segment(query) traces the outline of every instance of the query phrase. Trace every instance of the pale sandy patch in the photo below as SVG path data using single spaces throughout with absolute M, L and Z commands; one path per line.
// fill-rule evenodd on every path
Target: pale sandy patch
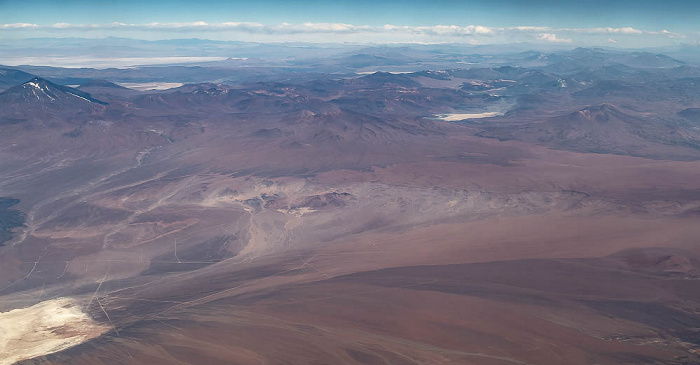
M 182 83 L 164 82 L 151 82 L 147 83 L 117 83 L 121 86 L 131 89 L 140 91 L 161 90 L 165 90 L 174 88 L 179 87 L 183 85 Z
M 162 57 L 78 57 L 72 54 L 69 56 L 26 56 L 8 57 L 4 55 L 0 56 L 0 64 L 7 66 L 15 66 L 24 65 L 43 66 L 73 68 L 85 68 L 85 67 L 102 69 L 109 68 L 126 68 L 138 66 L 161 65 L 189 63 L 222 61 L 228 59 L 225 57 L 190 57 L 184 56 Z
M 375 73 L 380 72 L 398 75 L 401 74 L 408 74 L 415 73 L 415 71 L 392 71 L 376 70 L 373 70 L 369 71 L 364 71 L 356 72 L 357 75 L 370 75 Z
M 436 118 L 445 121 L 457 121 L 469 119 L 476 119 L 492 117 L 499 116 L 503 115 L 503 113 L 497 112 L 484 112 L 482 113 L 465 113 L 445 114 L 441 114 L 436 116 Z
M 109 328 L 96 322 L 81 310 L 76 301 L 70 298 L 60 298 L 42 302 L 30 307 L 17 309 L 0 313 L 0 365 L 9 365 L 19 361 L 53 353 L 72 347 L 98 336 L 105 332 Z

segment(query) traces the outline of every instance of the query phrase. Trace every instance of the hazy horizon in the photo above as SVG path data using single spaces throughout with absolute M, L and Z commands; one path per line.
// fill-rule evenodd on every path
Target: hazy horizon
M 0 0 L 0 63 L 8 66 L 29 65 L 80 67 L 123 67 L 169 63 L 148 59 L 131 62 L 95 60 L 62 62 L 55 59 L 90 55 L 98 47 L 111 47 L 108 54 L 100 49 L 100 58 L 144 58 L 129 42 L 158 41 L 201 43 L 210 42 L 243 42 L 247 44 L 320 47 L 331 46 L 423 45 L 468 47 L 473 46 L 511 46 L 516 50 L 552 51 L 588 47 L 659 52 L 681 48 L 691 54 L 684 60 L 694 62 L 700 60 L 700 30 L 693 16 L 700 13 L 700 2 L 676 0 L 662 2 L 654 1 L 577 2 L 536 0 L 527 2 L 508 0 L 463 2 L 450 0 L 432 2 L 420 0 L 401 2 L 393 0 L 325 3 L 311 0 L 287 2 L 264 0 L 253 3 L 242 1 L 212 1 L 203 6 L 180 1 L 125 1 L 117 3 L 75 0 L 58 3 L 42 0 L 21 1 Z M 153 49 L 154 55 L 145 58 L 182 57 L 250 57 L 237 50 L 224 50 L 187 44 L 179 49 Z M 281 52 L 274 57 L 290 57 L 289 53 Z M 70 44 L 83 42 L 92 44 Z
M 654 1 L 577 2 L 571 1 L 472 1 L 468 3 L 448 0 L 434 2 L 422 1 L 399 2 L 393 0 L 325 3 L 316 1 L 281 2 L 274 0 L 264 0 L 253 3 L 241 1 L 213 1 L 204 6 L 197 6 L 180 1 L 126 1 L 113 4 L 107 2 L 74 0 L 57 3 L 39 0 L 18 2 L 0 0 L 0 39 L 15 40 L 42 37 L 84 37 L 89 38 L 120 37 L 149 40 L 191 38 L 234 41 L 271 42 L 344 43 L 460 43 L 477 45 L 523 43 L 550 45 L 633 47 L 657 47 L 700 44 L 700 31 L 694 18 L 700 11 L 700 2 L 679 0 L 662 2 Z
M 109 36 L 101 38 L 67 37 L 50 37 L 0 40 L 0 48 L 5 50 L 0 56 L 0 65 L 11 67 L 26 66 L 40 66 L 74 68 L 123 68 L 174 64 L 193 65 L 210 62 L 233 61 L 252 64 L 255 59 L 266 60 L 274 63 L 292 59 L 298 60 L 336 56 L 349 52 L 373 53 L 392 52 L 408 49 L 418 52 L 436 52 L 466 56 L 470 54 L 516 54 L 526 52 L 540 52 L 544 54 L 567 52 L 577 49 L 596 49 L 614 52 L 642 52 L 667 55 L 685 63 L 694 64 L 700 62 L 700 46 L 684 45 L 675 45 L 651 47 L 623 47 L 611 45 L 585 46 L 569 44 L 520 42 L 497 44 L 471 44 L 456 42 L 431 43 L 405 42 L 390 43 L 384 42 L 325 42 L 283 41 L 271 42 L 239 41 L 235 40 L 225 41 L 202 38 L 177 38 L 153 40 Z M 478 64 L 463 63 L 463 67 L 472 67 Z

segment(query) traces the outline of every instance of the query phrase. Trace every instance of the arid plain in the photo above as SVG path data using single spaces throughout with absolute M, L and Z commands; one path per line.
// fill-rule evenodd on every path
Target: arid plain
M 469 70 L 309 76 L 277 82 L 197 83 L 166 90 L 136 91 L 103 80 L 75 88 L 33 77 L 0 94 L 4 107 L 0 124 L 0 193 L 14 202 L 0 206 L 8 212 L 20 212 L 24 222 L 5 229 L 12 234 L 0 251 L 0 328 L 15 328 L 11 310 L 36 311 L 38 317 L 64 312 L 65 323 L 36 322 L 54 348 L 20 331 L 0 339 L 0 348 L 22 364 L 689 364 L 700 363 L 700 121 L 694 113 L 700 105 L 697 68 L 673 63 L 664 68 L 624 73 L 610 81 L 611 56 L 601 51 L 577 50 L 560 56 L 572 63 L 594 54 L 607 61 L 605 72 L 554 73 L 553 69 L 503 66 Z M 645 103 L 631 92 L 643 86 L 663 91 Z M 663 90 L 667 70 L 680 68 L 686 73 Z M 20 354 L 5 349 L 20 338 L 26 343 Z M 448 114 L 471 117 L 457 122 L 439 119 Z

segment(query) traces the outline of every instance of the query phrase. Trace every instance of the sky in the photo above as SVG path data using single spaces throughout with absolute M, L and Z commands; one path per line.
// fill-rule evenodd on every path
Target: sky
M 151 40 L 162 39 L 202 38 L 220 40 L 268 42 L 430 43 L 502 44 L 507 43 L 542 43 L 578 46 L 654 47 L 683 44 L 700 45 L 700 0 L 556 0 L 343 0 L 327 1 L 259 0 L 237 1 L 211 0 L 205 1 L 125 0 L 121 1 L 77 0 L 0 0 L 0 41 L 44 37 L 82 37 L 87 38 L 122 37 Z

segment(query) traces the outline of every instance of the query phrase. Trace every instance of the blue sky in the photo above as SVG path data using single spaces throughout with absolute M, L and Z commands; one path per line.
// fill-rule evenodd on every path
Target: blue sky
M 637 46 L 654 46 L 698 42 L 700 6 L 700 0 L 588 0 L 460 0 L 388 0 L 287 1 L 275 0 L 231 1 L 216 0 L 204 1 L 103 1 L 67 0 L 59 1 L 37 0 L 0 0 L 0 38 L 46 37 L 91 37 L 120 36 L 147 39 L 190 38 L 207 38 L 225 40 L 347 42 L 369 41 L 380 42 L 458 42 L 473 43 L 544 42 L 589 45 L 599 44 Z M 470 26 L 479 26 L 490 31 L 475 31 Z M 387 31 L 386 25 L 396 26 Z
M 698 30 L 698 18 L 700 14 L 700 1 L 694 0 L 587 0 L 437 0 L 427 1 L 423 0 L 385 1 L 379 0 L 293 1 L 287 0 L 225 1 L 221 0 L 197 1 L 139 1 L 133 0 L 111 1 L 79 0 L 0 0 L 0 22 L 7 23 L 25 22 L 42 24 L 63 23 L 97 23 L 120 22 L 130 23 L 206 21 L 210 22 L 249 21 L 265 23 L 296 22 L 335 22 L 374 25 L 394 24 L 402 25 L 465 24 L 479 24 L 491 26 L 536 25 L 588 27 L 615 26 L 633 26 L 642 28 L 672 29 L 677 31 Z

